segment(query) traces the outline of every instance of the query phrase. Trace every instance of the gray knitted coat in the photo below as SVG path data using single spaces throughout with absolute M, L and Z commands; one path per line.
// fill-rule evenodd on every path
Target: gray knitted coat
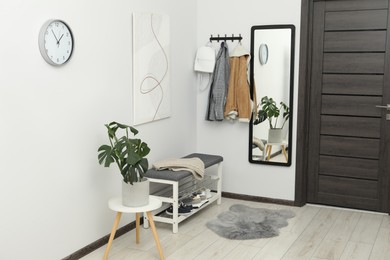
M 228 87 L 228 83 L 230 74 L 229 53 L 227 44 L 222 41 L 221 46 L 216 58 L 216 63 L 213 76 L 213 80 L 211 84 L 209 96 L 208 112 L 207 113 L 206 119 L 212 121 L 222 121 L 224 118 L 224 108 L 225 106 Z

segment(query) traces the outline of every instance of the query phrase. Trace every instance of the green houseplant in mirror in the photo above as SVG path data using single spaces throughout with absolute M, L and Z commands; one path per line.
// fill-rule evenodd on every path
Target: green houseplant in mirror
M 284 102 L 280 102 L 278 107 L 274 99 L 267 96 L 263 96 L 261 100 L 262 101 L 258 104 L 258 108 L 261 106 L 256 115 L 255 119 L 252 124 L 257 125 L 267 120 L 269 125 L 269 129 L 268 142 L 271 143 L 277 143 L 281 142 L 282 136 L 282 130 L 285 124 L 288 120 L 290 116 L 289 108 Z M 278 122 L 279 118 L 283 120 Z
M 150 149 L 147 144 L 140 139 L 128 137 L 130 131 L 134 136 L 138 134 L 138 130 L 131 126 L 114 122 L 105 125 L 110 143 L 102 145 L 98 148 L 98 157 L 99 163 L 105 167 L 109 167 L 112 163 L 116 164 L 123 178 L 122 187 L 122 204 L 126 206 L 131 206 L 133 207 L 145 205 L 149 203 L 149 181 L 144 177 L 144 173 L 148 170 L 148 161 L 146 157 L 149 153 Z M 119 136 L 119 131 L 123 132 L 122 136 Z

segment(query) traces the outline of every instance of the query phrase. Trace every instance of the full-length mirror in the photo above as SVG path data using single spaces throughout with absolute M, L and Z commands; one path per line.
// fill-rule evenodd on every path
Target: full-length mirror
M 251 86 L 251 94 L 257 108 L 250 122 L 249 147 L 249 161 L 253 163 L 268 164 L 286 166 L 291 166 L 291 149 L 293 106 L 294 45 L 295 41 L 295 25 L 266 25 L 264 26 L 253 26 L 251 30 L 251 68 L 250 72 Z

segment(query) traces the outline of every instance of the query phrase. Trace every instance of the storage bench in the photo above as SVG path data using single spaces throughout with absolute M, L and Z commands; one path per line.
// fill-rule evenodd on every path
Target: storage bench
M 181 171 L 161 170 L 151 169 L 146 172 L 145 177 L 147 177 L 151 183 L 155 183 L 164 184 L 166 187 L 152 194 L 164 202 L 165 208 L 168 208 L 171 204 L 173 208 L 172 215 L 168 215 L 163 212 L 158 213 L 153 216 L 154 221 L 172 224 L 174 233 L 178 233 L 178 224 L 182 221 L 216 201 L 218 205 L 221 203 L 222 173 L 223 156 L 197 153 L 193 153 L 182 158 L 191 158 L 196 157 L 202 160 L 205 166 L 205 169 L 215 165 L 217 168 L 215 173 L 210 173 L 206 171 L 203 180 L 196 180 L 189 171 Z M 202 188 L 210 188 L 212 196 L 208 199 L 208 203 L 197 209 L 193 209 L 188 215 L 179 215 L 178 211 L 179 207 L 179 202 L 193 193 Z M 148 221 L 144 221 L 144 227 L 147 227 Z

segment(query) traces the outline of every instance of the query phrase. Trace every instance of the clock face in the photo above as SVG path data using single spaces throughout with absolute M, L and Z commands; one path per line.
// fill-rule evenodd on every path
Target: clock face
M 267 62 L 268 61 L 268 57 L 269 53 L 268 52 L 268 48 L 267 44 L 261 44 L 259 48 L 259 58 L 261 65 L 265 65 Z
M 67 62 L 70 58 L 72 53 L 73 47 L 73 37 L 70 29 L 67 24 L 62 21 L 58 20 L 49 20 L 42 26 L 39 37 L 39 45 L 40 51 L 43 57 L 49 64 L 54 65 L 61 65 Z

